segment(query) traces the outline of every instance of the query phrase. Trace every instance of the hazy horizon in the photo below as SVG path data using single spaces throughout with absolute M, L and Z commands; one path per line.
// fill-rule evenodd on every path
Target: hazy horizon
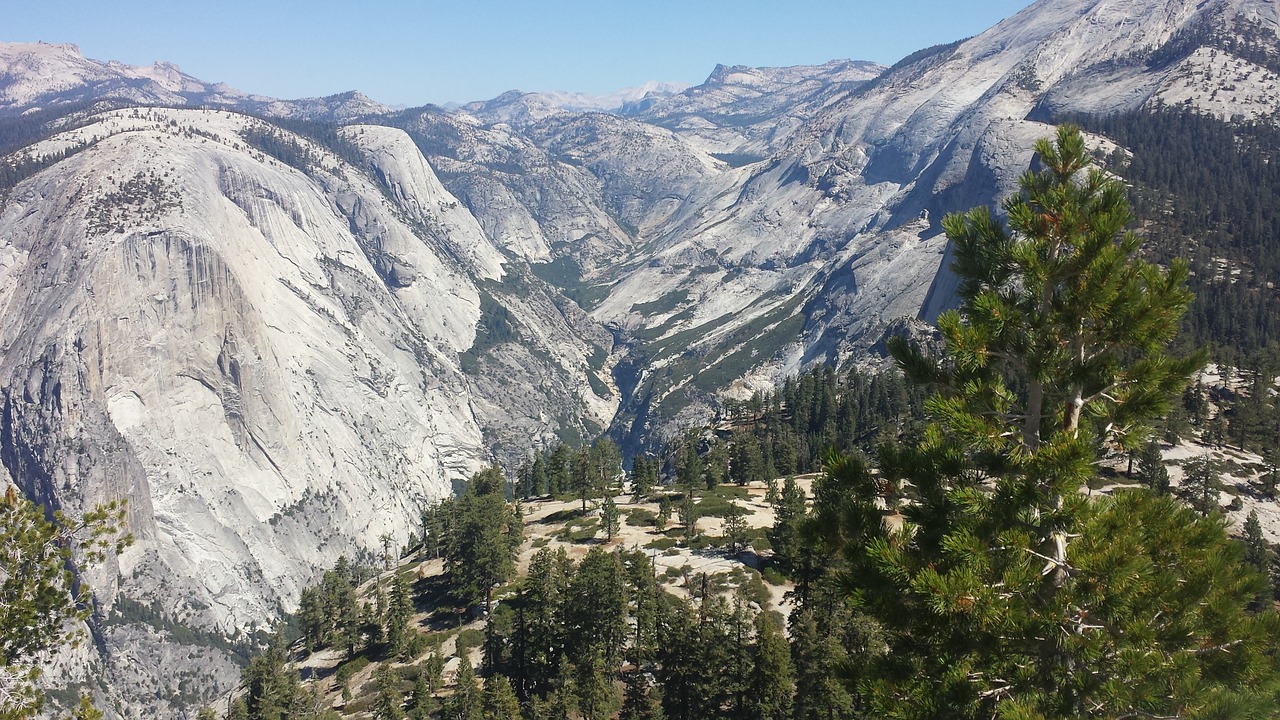
M 621 4 L 552 0 L 539 5 L 491 0 L 462 5 L 396 0 L 358 9 L 331 2 L 250 3 L 239 0 L 214 5 L 180 6 L 151 0 L 107 4 L 75 0 L 56 4 L 23 4 L 8 11 L 2 39 L 7 42 L 72 43 L 95 60 L 147 65 L 164 60 L 207 82 L 223 82 L 247 92 L 284 98 L 315 97 L 357 90 L 383 103 L 408 106 L 486 100 L 509 90 L 604 94 L 654 81 L 698 85 L 718 64 L 760 66 L 817 65 L 833 60 L 867 60 L 888 65 L 917 49 L 974 35 L 1028 5 L 1028 0 L 916 0 L 890 8 L 860 0 L 837 7 L 811 0 L 797 0 L 784 7 L 763 1 L 678 3 L 669 0 Z

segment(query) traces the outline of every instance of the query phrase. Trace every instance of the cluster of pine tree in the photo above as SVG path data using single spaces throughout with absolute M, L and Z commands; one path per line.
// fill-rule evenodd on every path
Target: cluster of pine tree
M 601 438 L 591 445 L 574 448 L 562 442 L 549 451 L 537 453 L 517 469 L 515 494 L 525 499 L 537 496 L 557 496 L 571 494 L 582 500 L 584 510 L 589 500 L 603 496 L 607 490 L 618 486 L 623 477 L 621 453 L 614 441 L 606 436 Z
M 363 649 L 385 645 L 390 654 L 399 656 L 406 650 L 410 639 L 408 623 L 414 609 L 413 590 L 407 579 L 398 575 L 391 581 L 389 594 L 381 582 L 376 585 L 373 604 L 359 602 L 357 590 L 362 573 L 357 573 L 346 558 L 341 557 L 333 570 L 326 572 L 318 585 L 302 590 L 296 621 L 308 651 L 329 647 L 343 649 L 351 657 Z
M 439 647 L 432 646 L 430 638 L 413 627 L 412 618 L 426 591 L 399 572 L 386 581 L 376 572 L 354 566 L 344 557 L 315 585 L 302 591 L 295 625 L 307 652 L 328 648 L 340 649 L 348 660 L 344 667 L 358 668 L 375 659 L 382 662 L 374 681 L 378 685 L 379 717 L 404 718 L 404 703 L 399 690 L 400 678 L 389 673 L 392 662 L 422 659 L 415 673 L 415 688 L 407 707 L 421 718 L 438 706 L 435 697 L 441 683 L 443 660 Z M 516 553 L 521 544 L 520 519 L 515 508 L 503 498 L 508 484 L 499 468 L 493 466 L 473 475 L 462 494 L 425 510 L 423 555 L 445 559 L 449 594 L 465 609 L 483 601 L 488 606 L 494 588 L 514 577 Z M 242 675 L 243 692 L 232 707 L 230 717 L 236 720 L 276 720 L 280 718 L 332 718 L 333 712 L 321 707 L 319 698 L 304 690 L 297 671 L 288 666 L 283 634 L 263 653 L 255 657 Z M 362 593 L 360 586 L 371 579 L 374 584 Z
M 873 373 L 854 368 L 842 376 L 825 366 L 786 380 L 777 392 L 756 393 L 749 401 L 725 402 L 722 426 L 728 429 L 729 479 L 739 484 L 820 470 L 827 449 L 871 449 L 884 437 L 909 434 L 921 416 L 925 393 L 907 384 L 901 374 L 894 372 Z
M 468 676 L 444 707 L 444 717 L 632 719 L 790 718 L 796 683 L 794 663 L 778 616 L 761 610 L 742 589 L 727 593 L 704 577 L 692 578 L 687 599 L 663 591 L 654 575 L 650 557 L 639 551 L 608 552 L 595 547 L 576 565 L 564 552 L 544 548 L 536 554 L 515 598 L 495 609 L 489 620 L 483 652 L 485 694 L 467 686 L 474 681 Z M 836 671 L 836 659 L 806 648 L 802 660 L 811 673 L 804 681 L 816 685 Z M 807 626 L 802 634 L 808 643 L 821 644 L 819 628 Z M 804 621 L 813 625 L 815 613 L 809 612 Z M 492 714 L 501 706 L 507 714 Z M 802 717 L 826 717 L 826 712 Z
M 1211 388 L 1201 379 L 1189 387 L 1161 421 L 1166 439 L 1170 442 L 1195 436 L 1220 449 L 1230 446 L 1243 450 L 1255 451 L 1274 461 L 1280 442 L 1280 401 L 1272 389 L 1280 372 L 1280 364 L 1263 363 L 1237 368 L 1224 364 L 1219 367 L 1220 382 Z
M 834 458 L 827 466 L 828 498 L 817 497 L 813 527 L 846 568 L 842 594 L 879 629 L 881 640 L 850 687 L 869 716 L 894 718 L 1270 717 L 1277 711 L 1279 621 L 1271 603 L 1256 602 L 1267 587 L 1263 577 L 1243 561 L 1240 544 L 1228 538 L 1221 515 L 1206 507 L 1199 513 L 1144 489 L 1091 497 L 1082 492 L 1103 453 L 1137 448 L 1204 359 L 1204 352 L 1178 357 L 1167 351 L 1189 300 L 1187 263 L 1172 261 L 1166 269 L 1137 259 L 1139 239 L 1123 229 L 1132 220 L 1121 185 L 1090 167 L 1079 130 L 1064 125 L 1056 141 L 1036 145 L 1044 172 L 1024 176 L 1021 193 L 1005 203 L 1009 229 L 983 208 L 943 221 L 956 252 L 962 307 L 938 319 L 948 352 L 942 357 L 926 356 L 898 340 L 891 350 L 909 376 L 936 389 L 927 406 L 933 422 L 918 441 L 885 446 L 876 473 L 857 458 Z M 877 505 L 888 482 L 900 482 L 909 492 L 900 528 L 885 522 Z
M 429 557 L 444 557 L 454 598 L 466 605 L 489 601 L 494 587 L 512 577 L 515 570 L 515 556 L 522 542 L 521 521 L 516 508 L 507 502 L 508 482 L 499 467 L 493 466 L 474 475 L 461 495 L 423 509 L 422 548 Z
M 1280 276 L 1280 253 L 1273 239 L 1280 235 L 1280 129 L 1267 122 L 1226 121 L 1185 110 L 1167 109 L 1159 112 L 1137 111 L 1105 117 L 1075 117 L 1085 128 L 1111 138 L 1133 154 L 1115 154 L 1107 163 L 1133 186 L 1129 194 L 1135 215 L 1144 222 L 1147 247 L 1162 265 L 1179 256 L 1191 259 L 1190 287 L 1198 298 L 1183 320 L 1180 343 L 1184 347 L 1213 347 L 1215 358 L 1231 362 L 1223 353 L 1249 356 L 1264 350 L 1273 358 L 1277 356 L 1276 338 L 1280 337 L 1280 297 L 1274 283 Z

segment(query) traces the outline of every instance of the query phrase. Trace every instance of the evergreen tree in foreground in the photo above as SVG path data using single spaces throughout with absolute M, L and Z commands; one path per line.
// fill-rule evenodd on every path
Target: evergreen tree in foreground
M 1220 514 L 1199 518 L 1172 500 L 1138 489 L 1093 499 L 1081 493 L 1103 451 L 1132 452 L 1145 440 L 1150 421 L 1164 412 L 1204 357 L 1171 358 L 1165 351 L 1189 302 L 1186 264 L 1174 261 L 1166 271 L 1136 258 L 1139 240 L 1123 229 L 1131 220 L 1122 185 L 1092 168 L 1079 130 L 1064 125 L 1053 143 L 1044 139 L 1035 147 L 1045 171 L 1024 176 L 1021 193 L 1005 202 L 1009 231 L 984 208 L 944 220 L 956 253 L 962 308 L 938 318 L 948 353 L 941 359 L 925 357 L 898 339 L 891 350 L 910 378 L 936 388 L 927 408 L 934 421 L 915 446 L 886 446 L 881 453 L 883 478 L 909 483 L 905 527 L 889 531 L 872 505 L 877 486 L 862 463 L 834 459 L 828 465 L 829 481 L 843 491 L 823 500 L 820 531 L 845 557 L 845 592 L 883 631 L 885 652 L 869 659 L 848 686 L 871 716 L 891 718 L 1114 718 L 1271 717 L 1276 711 L 1278 621 L 1274 614 L 1248 611 L 1264 581 L 1242 562 L 1240 546 L 1227 538 Z
M 119 533 L 125 521 L 124 501 L 116 501 L 96 508 L 75 520 L 55 511 L 50 520 L 42 508 L 19 496 L 15 487 L 5 483 L 4 493 L 0 498 L 0 720 L 31 717 L 43 706 L 43 694 L 36 685 L 52 650 L 77 643 L 83 635 L 82 622 L 90 617 L 93 606 L 91 591 L 70 568 L 102 562 L 110 551 L 118 553 L 133 537 Z M 82 702 L 86 713 L 93 709 Z

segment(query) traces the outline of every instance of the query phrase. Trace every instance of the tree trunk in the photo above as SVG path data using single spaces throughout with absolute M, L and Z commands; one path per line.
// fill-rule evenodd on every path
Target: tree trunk
M 1039 448 L 1040 440 L 1040 425 L 1043 412 L 1044 390 L 1042 381 L 1031 379 L 1028 384 L 1028 396 L 1026 413 L 1023 430 L 1023 444 L 1029 450 L 1033 451 Z

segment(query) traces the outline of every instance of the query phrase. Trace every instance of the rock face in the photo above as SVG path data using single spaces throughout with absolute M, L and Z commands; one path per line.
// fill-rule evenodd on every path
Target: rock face
M 707 151 L 727 154 L 736 162 L 762 157 L 785 142 L 790 133 L 821 108 L 847 95 L 885 71 L 884 66 L 862 61 L 839 60 L 816 66 L 765 68 L 718 65 L 703 84 L 666 97 L 650 97 L 623 106 L 621 114 L 674 130 L 697 143 Z
M 734 78 L 747 87 L 754 74 L 720 67 L 707 84 L 665 100 L 647 111 L 695 147 L 722 141 L 718 155 L 746 165 L 709 173 L 693 192 L 673 191 L 684 207 L 642 233 L 644 256 L 619 273 L 608 297 L 592 311 L 598 319 L 627 330 L 646 355 L 618 423 L 671 415 L 740 377 L 767 379 L 804 363 L 846 361 L 876 341 L 892 319 L 904 315 L 930 319 L 950 305 L 953 289 L 940 222 L 947 213 L 993 202 L 1016 189 L 1018 176 L 1029 167 L 1033 142 L 1053 132 L 1048 122 L 1069 112 L 1103 112 L 1175 104 L 1223 117 L 1275 118 L 1280 102 L 1269 80 L 1276 63 L 1277 26 L 1275 5 L 1253 0 L 1211 3 L 1143 0 L 1040 2 L 973 39 L 919 53 L 871 80 L 816 94 L 796 112 L 774 116 L 777 128 L 797 119 L 799 124 L 766 142 L 761 135 L 743 135 L 735 146 L 722 131 L 736 128 L 738 114 L 767 96 L 731 95 L 715 114 L 706 111 L 702 99 L 716 96 Z M 584 167 L 610 167 L 611 178 L 627 179 L 611 163 L 632 163 L 637 178 L 649 177 L 629 156 L 638 144 L 629 142 L 604 159 L 598 152 Z M 565 121 L 548 117 L 527 132 L 551 150 L 557 135 L 541 129 Z M 675 121 L 682 98 L 700 120 L 695 126 Z M 618 189 L 615 198 L 643 195 Z M 820 78 L 828 69 L 809 69 Z
M 341 555 L 371 558 L 382 534 L 405 544 L 421 504 L 441 497 L 489 456 L 482 434 L 491 398 L 460 371 L 458 354 L 472 347 L 489 293 L 480 287 L 504 279 L 503 258 L 468 212 L 442 186 L 403 132 L 385 127 L 351 127 L 344 132 L 365 152 L 381 184 L 299 137 L 290 139 L 313 153 L 306 167 L 294 168 L 252 147 L 240 136 L 253 119 L 211 110 L 114 111 L 28 150 L 35 155 L 75 149 L 74 155 L 13 188 L 0 215 L 0 373 L 3 378 L 3 443 L 5 471 L 35 498 L 77 512 L 107 498 L 128 496 L 137 544 L 91 578 L 108 613 L 120 594 L 128 604 L 157 605 L 165 616 L 203 630 L 233 634 L 294 606 L 300 588 Z M 557 342 L 584 346 L 559 313 L 548 313 L 532 292 L 521 324 L 559 335 Z M 116 650 L 117 635 L 145 645 L 146 632 L 107 629 L 106 648 Z M 547 418 L 535 429 L 552 434 L 561 427 Z M 572 409 L 572 404 L 538 395 L 543 404 Z M 552 388 L 580 378 L 568 371 Z M 612 414 L 594 407 L 600 425 Z M 119 673 L 151 672 L 131 665 Z
M 198 698 L 183 688 L 224 689 L 236 678 L 227 636 L 272 619 L 340 553 L 372 560 L 386 535 L 399 547 L 416 525 L 416 509 L 489 460 L 515 463 L 533 449 L 610 430 L 632 449 L 712 410 L 718 393 L 747 393 L 807 364 L 861 359 L 883 337 L 949 307 L 954 290 L 940 220 L 946 213 L 998 200 L 1031 164 L 1031 146 L 1063 114 L 1177 106 L 1225 118 L 1277 121 L 1277 10 L 1264 0 L 1043 0 L 977 37 L 912 55 L 891 69 L 847 60 L 809 68 L 719 68 L 699 87 L 651 94 L 612 113 L 570 111 L 568 99 L 515 93 L 449 113 L 432 107 L 362 118 L 321 143 L 235 112 L 133 108 L 74 114 L 7 159 L 22 180 L 0 194 L 0 456 L 6 475 L 39 500 L 76 512 L 104 499 L 128 496 L 137 545 L 89 575 L 109 616 L 99 629 L 99 651 L 70 664 L 69 677 L 100 678 L 134 718 L 169 715 Z M 179 105 L 210 103 L 277 116 L 341 120 L 380 111 L 358 93 L 312 101 L 276 101 L 202 83 L 167 66 L 136 68 L 87 60 L 67 46 L 5 45 L 0 47 L 0 116 L 100 101 Z

